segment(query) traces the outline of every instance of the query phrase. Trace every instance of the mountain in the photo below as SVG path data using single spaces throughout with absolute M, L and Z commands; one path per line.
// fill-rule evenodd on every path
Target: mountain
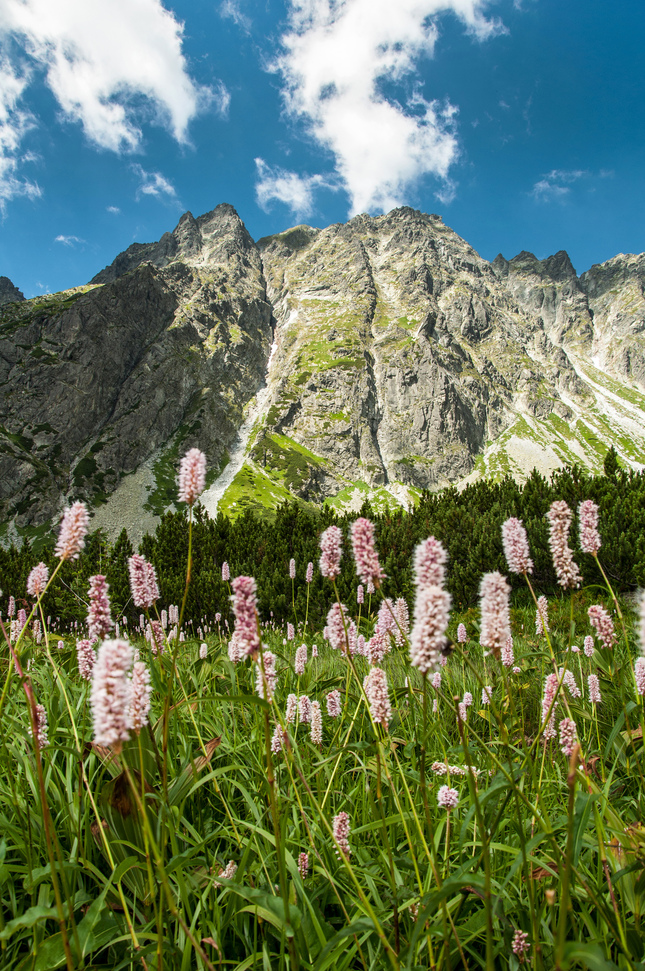
M 578 277 L 564 251 L 541 261 L 528 252 L 488 263 L 436 216 L 405 208 L 374 218 L 362 215 L 322 230 L 302 225 L 254 243 L 232 206 L 221 205 L 196 220 L 189 212 L 156 243 L 132 245 L 84 287 L 22 302 L 16 297 L 0 309 L 0 385 L 3 400 L 0 433 L 0 498 L 7 535 L 46 531 L 66 500 L 85 497 L 94 507 L 94 524 L 116 534 L 124 524 L 138 537 L 174 502 L 176 465 L 184 450 L 195 444 L 207 453 L 210 471 L 204 504 L 210 513 L 272 508 L 285 498 L 357 508 L 368 496 L 377 504 L 411 503 L 420 490 L 508 472 L 518 476 L 576 461 L 597 470 L 610 443 L 626 465 L 641 469 L 645 460 L 645 256 L 620 255 Z

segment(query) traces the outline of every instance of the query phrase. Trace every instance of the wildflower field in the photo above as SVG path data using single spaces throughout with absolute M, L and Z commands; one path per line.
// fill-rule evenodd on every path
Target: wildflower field
M 195 448 L 182 459 L 178 495 L 187 510 L 176 546 L 184 583 L 172 600 L 162 597 L 164 564 L 143 552 L 128 555 L 129 604 L 114 605 L 105 575 L 89 577 L 75 621 L 54 617 L 51 600 L 58 581 L 80 556 L 87 539 L 88 513 L 80 501 L 66 510 L 54 552 L 29 570 L 25 590 L 7 590 L 3 577 L 0 780 L 0 969 L 43 971 L 50 969 L 375 969 L 645 969 L 641 913 L 645 887 L 644 765 L 645 601 L 615 593 L 603 560 L 604 522 L 592 498 L 572 506 L 556 498 L 539 518 L 546 549 L 534 548 L 520 517 L 506 517 L 496 538 L 505 559 L 478 576 L 478 603 L 454 602 L 449 580 L 454 565 L 441 541 L 430 534 L 415 544 L 409 582 L 398 590 L 390 559 L 379 560 L 379 531 L 366 515 L 341 526 L 321 524 L 312 561 L 290 557 L 284 564 L 286 596 L 273 618 L 254 576 L 232 572 L 227 560 L 207 565 L 224 594 L 218 610 L 187 620 L 187 604 L 201 577 L 192 550 L 206 462 Z M 557 584 L 544 594 L 537 580 L 547 555 Z

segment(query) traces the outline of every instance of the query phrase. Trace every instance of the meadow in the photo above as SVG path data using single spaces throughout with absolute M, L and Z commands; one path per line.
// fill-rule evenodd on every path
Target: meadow
M 356 518 L 347 534 L 336 526 L 321 530 L 319 560 L 285 563 L 287 604 L 280 621 L 259 607 L 262 594 L 251 576 L 231 576 L 227 563 L 214 564 L 232 603 L 190 625 L 183 620 L 195 574 L 193 551 L 194 510 L 203 481 L 201 459 L 189 452 L 182 463 L 178 495 L 186 503 L 183 589 L 177 603 L 162 600 L 163 578 L 141 554 L 130 556 L 130 584 L 138 619 L 113 613 L 105 580 L 94 576 L 73 630 L 47 615 L 48 590 L 82 550 L 88 521 L 80 502 L 65 513 L 52 563 L 31 568 L 22 616 L 9 589 L 3 594 L 0 779 L 0 967 L 14 971 L 67 969 L 399 969 L 644 969 L 641 921 L 645 867 L 643 740 L 645 617 L 642 601 L 616 595 L 608 579 L 586 586 L 577 564 L 583 554 L 603 578 L 603 524 L 593 503 L 578 512 L 557 501 L 548 510 L 548 548 L 559 583 L 546 599 L 532 581 L 532 556 L 523 526 L 514 516 L 503 523 L 506 573 L 527 592 L 511 600 L 511 586 L 497 568 L 482 574 L 478 606 L 451 608 L 446 579 L 451 564 L 440 541 L 428 536 L 414 551 L 412 595 L 397 596 L 395 575 L 386 582 L 369 518 Z M 314 598 L 321 583 L 331 599 L 325 623 Z M 350 598 L 339 578 L 349 559 L 354 577 Z M 578 516 L 576 551 L 568 546 L 572 512 Z

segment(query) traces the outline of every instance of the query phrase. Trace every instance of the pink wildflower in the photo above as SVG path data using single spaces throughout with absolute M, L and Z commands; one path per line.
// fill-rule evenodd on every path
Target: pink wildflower
M 468 707 L 463 701 L 458 704 L 458 718 L 462 723 L 466 723 L 468 714 Z
M 332 606 L 327 617 L 327 637 L 332 648 L 346 654 L 348 653 L 347 635 L 346 630 L 349 626 L 350 620 L 347 609 L 344 605 L 335 602 Z
M 457 790 L 446 785 L 442 785 L 439 790 L 437 796 L 438 806 L 447 810 L 451 810 L 457 807 L 459 800 L 459 794 Z
M 569 718 L 565 718 L 559 722 L 559 741 L 561 750 L 564 755 L 569 757 L 573 753 L 577 740 L 577 731 L 575 722 Z
M 232 580 L 233 595 L 231 599 L 235 618 L 235 631 L 237 635 L 237 644 L 244 656 L 256 656 L 260 648 L 260 641 L 256 601 L 256 582 L 252 577 L 244 576 L 238 576 Z
M 585 636 L 583 648 L 586 657 L 592 657 L 594 653 L 594 646 L 593 637 L 590 635 Z
M 508 639 L 511 635 L 510 624 L 510 588 L 505 578 L 498 571 L 483 575 L 480 587 L 481 609 L 480 644 L 490 649 L 495 657 L 499 659 L 502 648 L 507 644 Z
M 373 595 L 375 592 L 375 588 L 373 583 L 371 579 L 367 582 L 367 586 L 366 591 L 369 596 Z
M 548 740 L 556 736 L 555 725 L 555 711 L 556 705 L 554 702 L 558 690 L 559 678 L 554 672 L 546 676 L 542 701 L 542 713 L 541 720 L 543 724 L 548 717 L 548 723 L 543 734 L 544 739 Z
M 465 692 L 463 698 L 463 702 L 466 707 L 472 706 L 473 702 L 473 697 L 471 692 Z
M 301 877 L 304 881 L 307 878 L 309 869 L 309 858 L 307 853 L 303 852 L 298 855 L 298 869 Z
M 591 500 L 586 500 L 580 503 L 578 510 L 579 522 L 579 535 L 580 547 L 583 552 L 593 555 L 597 555 L 601 545 L 601 540 L 598 531 L 598 506 Z
M 223 582 L 228 582 L 230 579 L 230 571 L 229 566 L 227 561 L 224 561 L 222 565 L 221 572 Z
M 96 660 L 96 654 L 90 640 L 85 639 L 77 641 L 77 660 L 79 673 L 83 679 L 89 681 L 91 680 Z
M 533 562 L 531 558 L 527 534 L 521 520 L 511 516 L 502 526 L 502 537 L 504 552 L 510 572 L 525 575 L 533 571 Z
M 616 638 L 613 621 L 608 612 L 600 605 L 592 605 L 588 610 L 589 619 L 592 625 L 596 630 L 598 638 L 606 649 L 613 649 Z
M 41 562 L 30 571 L 27 582 L 27 591 L 28 595 L 37 598 L 45 591 L 49 577 L 49 570 L 45 564 Z
M 46 711 L 43 705 L 39 704 L 36 707 L 36 738 L 39 748 L 45 747 L 49 744 L 48 735 L 48 725 Z
M 571 670 L 567 669 L 564 673 L 564 678 L 563 675 L 563 668 L 560 668 L 558 674 L 560 679 L 562 677 L 562 682 L 567 688 L 573 698 L 577 698 L 581 697 L 581 692 L 575 680 L 575 678 Z
M 446 642 L 445 633 L 448 625 L 451 600 L 450 594 L 438 585 L 429 585 L 418 588 L 413 627 L 410 637 L 410 663 L 424 674 L 438 663 L 440 653 Z
M 132 687 L 132 694 L 130 708 L 130 716 L 132 727 L 137 735 L 148 722 L 148 716 L 150 709 L 151 687 L 149 670 L 143 662 L 138 661 L 133 664 L 131 683 Z
M 381 603 L 378 614 L 377 626 L 387 634 L 396 634 L 397 630 L 397 624 L 394 605 L 390 598 L 385 598 Z
M 486 686 L 482 688 L 482 699 L 481 701 L 482 705 L 488 705 L 492 700 L 492 686 Z
M 186 454 L 181 461 L 178 481 L 179 493 L 178 500 L 192 506 L 205 487 L 206 467 L 206 458 L 203 452 L 196 448 L 192 448 Z
M 381 723 L 387 732 L 389 721 L 391 717 L 391 707 L 389 697 L 387 679 L 385 671 L 378 667 L 372 667 L 362 683 L 370 706 L 371 717 L 375 723 Z
M 84 502 L 75 502 L 72 506 L 64 510 L 63 516 L 55 551 L 55 555 L 62 560 L 77 559 L 85 544 L 85 538 L 89 525 L 89 515 Z
M 403 598 L 398 598 L 395 603 L 394 608 L 394 613 L 397 623 L 397 629 L 394 631 L 396 643 L 399 647 L 402 645 L 410 630 L 409 611 L 407 601 Z
M 150 643 L 152 652 L 155 656 L 163 654 L 165 645 L 164 634 L 163 629 L 160 622 L 156 620 L 152 620 L 148 626 L 148 639 Z
M 512 673 L 515 674 L 520 674 L 521 672 L 521 668 L 518 666 L 514 666 L 512 669 Z
M 243 648 L 240 644 L 237 632 L 234 631 L 228 646 L 228 656 L 230 661 L 235 664 L 240 663 L 246 656 Z
M 272 701 L 277 680 L 277 675 L 275 667 L 276 661 L 276 655 L 269 650 L 263 650 L 261 657 L 257 661 L 256 684 L 256 691 L 259 697 L 268 701 Z
M 13 596 L 9 596 L 7 613 L 9 618 L 14 618 L 16 609 L 15 599 Z
M 339 717 L 341 713 L 341 698 L 339 690 L 332 690 L 327 696 L 326 702 L 328 715 L 333 718 Z
M 376 551 L 374 537 L 374 525 L 370 520 L 360 517 L 351 526 L 351 539 L 357 575 L 361 578 L 362 582 L 366 584 L 371 580 L 378 589 L 385 575 L 379 563 L 378 555 Z
M 338 526 L 329 526 L 322 534 L 320 540 L 321 557 L 320 558 L 320 571 L 323 577 L 334 579 L 340 574 L 340 563 L 342 552 L 342 532 Z
M 432 536 L 416 546 L 414 553 L 414 580 L 417 590 L 429 586 L 437 586 L 442 587 L 445 581 L 445 566 L 447 559 L 447 554 L 443 545 Z
M 289 575 L 291 580 L 295 579 L 296 573 L 296 566 L 295 559 L 291 557 L 289 565 Z
M 307 583 L 310 584 L 313 579 L 313 563 L 309 562 L 307 565 L 306 574 L 305 578 Z
M 307 644 L 302 644 L 296 651 L 294 665 L 295 673 L 300 676 L 304 673 L 305 668 L 307 661 Z
M 160 595 L 154 566 L 146 561 L 144 557 L 139 554 L 134 554 L 128 561 L 130 584 L 134 604 L 145 609 L 150 609 Z
M 200 645 L 199 658 L 202 660 L 206 659 L 208 655 L 208 646 L 206 642 L 205 642 Z
M 238 868 L 237 864 L 232 860 L 228 862 L 227 866 L 219 871 L 218 876 L 224 879 L 231 880 L 234 876 Z
M 128 674 L 132 663 L 132 647 L 126 640 L 105 640 L 100 646 L 93 674 L 92 686 L 90 699 L 93 715 L 95 741 L 101 745 L 114 747 L 120 750 L 122 742 L 129 738 L 129 732 L 132 726 L 130 710 L 132 695 L 132 684 Z
M 357 604 L 362 605 L 364 602 L 364 588 L 362 584 L 359 584 L 357 588 Z
M 634 667 L 634 672 L 637 690 L 639 695 L 645 695 L 645 657 L 640 656 L 636 659 Z
M 294 640 L 295 636 L 295 632 L 294 625 L 288 621 L 287 626 L 287 640 L 290 641 Z
M 549 544 L 559 584 L 565 588 L 575 588 L 581 585 L 582 579 L 577 565 L 573 559 L 573 554 L 567 543 L 572 517 L 571 510 L 564 500 L 554 501 L 546 515 L 549 522 Z
M 431 682 L 434 689 L 439 690 L 441 686 L 442 680 L 442 676 L 440 671 L 436 671 L 433 675 Z
M 512 636 L 509 636 L 504 646 L 501 651 L 501 658 L 503 666 L 508 667 L 513 667 L 514 663 L 514 652 Z
M 323 740 L 322 735 L 322 713 L 320 703 L 316 700 L 311 702 L 311 719 L 310 738 L 312 743 L 316 745 L 321 745 Z
M 548 602 L 546 596 L 539 596 L 537 603 L 535 627 L 536 635 L 539 637 L 543 635 L 545 631 L 550 633 L 550 628 L 548 618 Z
M 298 698 L 296 694 L 290 693 L 287 699 L 287 703 L 285 715 L 285 722 L 289 724 L 294 722 L 298 706 Z
M 287 734 L 280 724 L 276 724 L 272 737 L 271 744 L 271 751 L 275 754 L 281 753 L 286 743 Z
M 590 674 L 588 677 L 589 698 L 592 703 L 601 703 L 602 700 L 601 695 L 598 676 L 594 674 Z
M 457 639 L 458 643 L 463 643 L 467 642 L 468 637 L 467 636 L 467 631 L 465 626 L 463 623 L 459 623 L 457 631 Z
M 529 950 L 530 946 L 527 933 L 518 929 L 515 932 L 512 942 L 512 951 L 523 963 L 525 953 Z
M 102 640 L 109 632 L 114 625 L 111 617 L 108 593 L 109 586 L 106 581 L 106 577 L 100 574 L 90 577 L 89 596 L 90 603 L 87 616 L 88 632 L 90 639 Z
M 338 848 L 337 855 L 343 854 L 347 858 L 349 858 L 351 851 L 348 840 L 350 829 L 350 818 L 347 812 L 343 811 L 333 818 L 333 836 Z
M 641 653 L 645 654 L 645 590 L 641 594 L 639 601 L 639 613 L 638 628 Z
M 298 698 L 298 709 L 299 719 L 302 724 L 309 724 L 311 721 L 311 702 L 308 696 L 303 695 Z

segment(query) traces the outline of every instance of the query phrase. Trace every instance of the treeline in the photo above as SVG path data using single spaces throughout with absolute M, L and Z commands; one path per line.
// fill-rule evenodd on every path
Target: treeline
M 534 565 L 533 581 L 540 592 L 551 596 L 559 591 L 551 562 L 545 513 L 555 499 L 565 499 L 575 512 L 581 500 L 592 499 L 600 506 L 601 562 L 617 590 L 624 592 L 645 585 L 645 473 L 621 470 L 613 448 L 606 456 L 603 475 L 593 476 L 576 466 L 559 470 L 548 479 L 534 471 L 523 485 L 508 477 L 498 483 L 482 480 L 459 491 L 453 487 L 434 494 L 425 492 L 414 511 L 391 511 L 376 515 L 367 502 L 359 513 L 374 520 L 381 560 L 388 577 L 384 584 L 385 596 L 403 596 L 413 605 L 412 553 L 416 544 L 431 534 L 441 540 L 449 554 L 448 582 L 455 608 L 464 609 L 476 602 L 481 574 L 496 569 L 507 574 L 501 539 L 501 525 L 510 515 L 522 519 L 528 533 Z M 202 617 L 212 619 L 217 612 L 229 618 L 229 586 L 221 579 L 221 563 L 228 561 L 231 576 L 248 573 L 257 579 L 262 617 L 279 621 L 304 619 L 307 598 L 306 565 L 311 560 L 316 568 L 310 588 L 309 621 L 319 628 L 334 597 L 329 581 L 323 581 L 317 569 L 319 533 L 334 522 L 345 535 L 343 569 L 337 583 L 342 601 L 353 608 L 357 584 L 349 539 L 349 527 L 358 514 L 338 516 L 326 507 L 314 513 L 295 502 L 280 507 L 272 524 L 246 513 L 233 522 L 221 516 L 211 521 L 197 505 L 193 528 L 193 567 L 186 614 L 197 627 Z M 133 548 L 124 530 L 115 544 L 111 545 L 99 531 L 91 535 L 78 562 L 65 563 L 45 602 L 45 612 L 66 625 L 84 616 L 89 576 L 99 572 L 107 575 L 115 613 L 126 613 L 131 624 L 140 616 L 130 601 L 127 562 Z M 182 511 L 164 515 L 154 535 L 145 536 L 138 550 L 156 565 L 162 597 L 160 607 L 180 603 L 184 592 L 188 542 L 187 514 Z M 26 542 L 21 549 L 0 550 L 0 605 L 4 617 L 10 593 L 19 601 L 25 597 L 26 579 L 31 568 L 42 558 L 53 570 L 56 564 L 52 549 L 36 555 Z M 570 540 L 586 584 L 603 583 L 593 558 L 580 552 L 577 543 L 577 522 L 575 518 Z M 521 578 L 510 577 L 517 597 L 523 600 L 525 587 Z M 291 557 L 296 560 L 296 578 L 292 586 L 288 568 Z

